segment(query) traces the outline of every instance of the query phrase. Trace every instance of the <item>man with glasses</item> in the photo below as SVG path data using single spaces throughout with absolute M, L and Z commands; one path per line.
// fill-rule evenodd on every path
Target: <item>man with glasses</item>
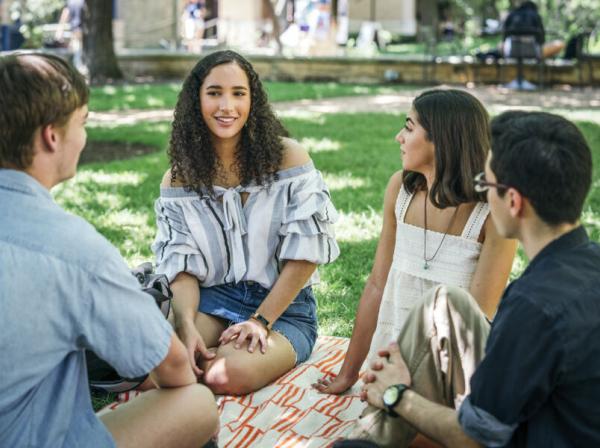
M 487 192 L 493 221 L 502 236 L 519 239 L 530 263 L 520 278 L 512 282 L 506 289 L 491 327 L 485 350 L 485 356 L 470 379 L 470 392 L 456 410 L 436 403 L 411 382 L 417 360 L 396 344 L 381 352 L 382 358 L 367 372 L 362 397 L 373 406 L 383 409 L 396 418 L 399 427 L 408 423 L 421 433 L 447 446 L 600 446 L 600 346 L 597 342 L 600 338 L 600 245 L 590 241 L 579 220 L 592 177 L 592 162 L 590 149 L 580 131 L 566 119 L 549 113 L 513 111 L 504 113 L 492 121 L 492 148 L 484 172 L 475 179 L 476 189 Z M 453 356 L 461 356 L 469 331 L 463 326 L 463 334 L 455 334 L 444 343 L 456 346 Z M 440 390 L 452 382 L 453 371 L 444 372 L 443 366 L 453 361 L 440 358 L 437 363 Z M 385 445 L 400 445 L 388 437 Z M 477 311 L 467 310 L 465 315 L 473 316 Z

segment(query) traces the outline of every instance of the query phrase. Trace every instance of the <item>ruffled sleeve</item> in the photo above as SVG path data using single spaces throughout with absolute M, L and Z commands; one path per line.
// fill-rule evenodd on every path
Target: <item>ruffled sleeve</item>
M 188 226 L 185 210 L 186 205 L 185 200 L 167 199 L 161 197 L 155 201 L 155 210 L 157 225 L 157 234 L 151 248 L 155 255 L 157 264 L 157 273 L 165 274 L 171 282 L 180 272 L 186 272 L 198 278 L 200 282 L 204 281 L 208 272 L 208 267 L 206 257 L 199 249 Z
M 338 214 L 331 200 L 329 192 L 320 172 L 313 170 L 312 171 L 288 184 L 286 194 L 287 203 L 280 232 L 282 239 L 278 256 L 279 260 L 304 260 L 319 264 L 326 264 L 335 260 L 339 255 L 339 248 L 335 239 L 334 224 L 338 219 Z

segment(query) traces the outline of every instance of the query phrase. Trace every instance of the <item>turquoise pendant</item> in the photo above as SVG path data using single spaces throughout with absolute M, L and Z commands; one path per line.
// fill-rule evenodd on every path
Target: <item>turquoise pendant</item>
M 428 270 L 429 269 L 429 265 L 427 261 L 425 261 L 423 267 L 424 270 Z

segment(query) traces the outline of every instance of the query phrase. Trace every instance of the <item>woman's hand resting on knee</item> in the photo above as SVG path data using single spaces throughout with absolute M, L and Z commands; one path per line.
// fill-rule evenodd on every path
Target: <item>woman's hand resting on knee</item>
M 266 327 L 257 321 L 252 319 L 233 325 L 226 329 L 221 335 L 218 342 L 223 345 L 235 340 L 234 348 L 239 349 L 247 338 L 250 340 L 247 350 L 251 353 L 256 349 L 257 345 L 260 345 L 260 349 L 263 354 L 266 353 L 267 345 L 267 340 L 269 333 Z
M 177 327 L 177 333 L 179 337 L 185 345 L 192 369 L 198 378 L 204 373 L 198 366 L 198 356 L 204 360 L 211 360 L 216 356 L 215 353 L 208 350 L 204 341 L 193 322 L 189 322 Z

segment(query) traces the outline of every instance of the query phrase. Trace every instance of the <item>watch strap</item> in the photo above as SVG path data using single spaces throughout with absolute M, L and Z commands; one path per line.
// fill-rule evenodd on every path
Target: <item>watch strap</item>
M 251 316 L 251 320 L 252 318 L 260 323 L 269 331 L 271 330 L 271 325 L 270 323 L 264 316 L 257 312 L 256 312 Z
M 399 415 L 394 409 L 395 407 L 401 400 L 405 391 L 410 387 L 405 384 L 396 384 L 389 387 L 390 388 L 395 388 L 398 394 L 395 401 L 392 403 L 384 403 L 386 410 L 388 415 L 395 418 L 399 417 Z

